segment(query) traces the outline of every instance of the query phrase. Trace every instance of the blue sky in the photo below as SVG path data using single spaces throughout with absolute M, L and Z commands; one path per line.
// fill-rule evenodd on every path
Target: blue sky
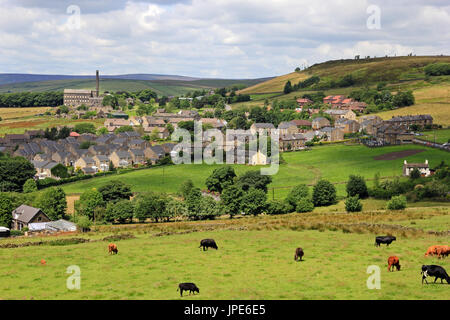
M 107 0 L 60 0 L 56 1 L 40 0 L 0 0 L 0 72 L 20 73 L 69 74 L 93 74 L 97 68 L 104 74 L 149 73 L 182 75 L 200 77 L 239 78 L 253 78 L 280 75 L 293 71 L 297 66 L 308 65 L 333 59 L 352 58 L 358 54 L 362 56 L 406 55 L 411 52 L 418 55 L 450 54 L 450 2 L 438 0 L 419 1 L 355 0 L 306 1 L 302 0 L 143 0 L 139 1 Z

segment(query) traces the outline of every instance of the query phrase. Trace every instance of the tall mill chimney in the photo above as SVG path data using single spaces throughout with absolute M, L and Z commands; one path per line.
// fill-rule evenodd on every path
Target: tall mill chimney
M 99 94 L 99 70 L 96 70 L 96 95 L 98 98 Z

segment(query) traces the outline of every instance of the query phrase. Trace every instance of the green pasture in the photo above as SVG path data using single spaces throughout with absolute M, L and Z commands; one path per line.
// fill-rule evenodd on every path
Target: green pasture
M 345 196 L 345 184 L 350 174 L 358 174 L 364 176 L 370 186 L 375 175 L 378 171 L 381 177 L 401 176 L 404 158 L 409 162 L 424 162 L 427 158 L 431 167 L 438 165 L 443 160 L 449 162 L 450 154 L 440 150 L 413 145 L 405 145 L 370 149 L 361 145 L 350 145 L 336 144 L 337 145 L 316 146 L 307 151 L 283 153 L 283 157 L 286 163 L 280 165 L 278 173 L 272 176 L 273 181 L 269 186 L 268 198 L 282 199 L 288 194 L 292 186 L 302 183 L 313 184 L 321 178 L 327 179 L 336 184 L 338 196 Z M 181 184 L 190 178 L 199 188 L 205 188 L 205 180 L 218 165 L 197 164 L 171 166 L 150 168 L 126 173 L 100 177 L 63 185 L 65 192 L 69 194 L 81 193 L 90 188 L 98 188 L 110 180 L 119 179 L 131 185 L 133 192 L 141 192 L 150 191 L 165 192 L 174 194 L 178 192 Z M 374 160 L 374 157 L 388 153 L 411 149 L 420 149 L 425 151 L 408 157 L 394 160 Z M 245 165 L 233 165 L 238 176 L 248 170 L 259 170 L 260 167 Z
M 450 237 L 423 236 L 411 238 L 397 237 L 397 241 L 390 246 L 374 247 L 374 235 L 312 230 L 302 231 L 284 230 L 240 231 L 218 230 L 214 231 L 156 237 L 146 233 L 138 234 L 136 239 L 116 241 L 119 249 L 118 255 L 108 255 L 106 241 L 64 246 L 44 246 L 7 249 L 0 249 L 0 299 L 194 299 L 381 299 L 385 300 L 408 299 L 449 299 L 449 286 L 444 284 L 421 285 L 421 264 L 438 264 L 449 270 L 449 261 L 423 257 L 428 245 L 439 243 L 448 243 Z M 68 290 L 66 284 L 69 275 L 65 272 L 70 265 L 79 266 L 81 271 L 81 290 Z M 381 289 L 368 289 L 366 283 L 369 276 L 367 268 L 373 265 L 380 267 Z M 179 282 L 194 282 L 200 289 L 200 294 L 181 298 L 176 290 Z M 220 250 L 201 251 L 198 246 L 202 238 L 215 238 Z M 392 255 L 399 256 L 402 268 L 400 272 L 387 272 L 387 258 Z M 306 253 L 302 262 L 294 262 L 294 250 L 300 246 Z M 41 259 L 46 259 L 46 265 L 41 265 Z M 448 215 L 445 222 L 449 224 Z

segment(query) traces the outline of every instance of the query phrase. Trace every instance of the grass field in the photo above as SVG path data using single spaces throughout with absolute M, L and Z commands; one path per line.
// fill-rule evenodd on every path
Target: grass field
M 450 129 L 439 129 L 441 130 L 426 131 L 421 133 L 425 134 L 419 138 L 422 139 L 427 140 L 432 142 L 436 141 L 438 143 L 442 143 L 440 144 L 446 143 L 450 141 Z
M 418 89 L 413 91 L 416 101 L 415 105 L 394 110 L 386 111 L 376 114 L 385 120 L 392 118 L 394 116 L 408 115 L 425 114 L 430 114 L 433 118 L 433 123 L 445 126 L 450 126 L 450 83 L 443 83 L 445 84 L 433 85 Z
M 440 150 L 411 145 L 396 146 L 372 149 L 359 145 L 349 146 L 341 144 L 336 145 L 318 146 L 309 151 L 282 153 L 286 163 L 280 165 L 279 172 L 272 177 L 273 181 L 268 188 L 275 188 L 273 193 L 269 189 L 269 198 L 273 196 L 278 199 L 284 198 L 289 192 L 292 187 L 300 183 L 313 184 L 321 178 L 327 179 L 333 183 L 337 183 L 336 188 L 339 196 L 345 196 L 345 184 L 350 174 L 359 174 L 371 180 L 378 171 L 382 177 L 401 176 L 404 158 L 393 160 L 374 160 L 374 157 L 388 153 L 405 150 L 420 149 L 425 151 L 405 158 L 409 162 L 423 162 L 428 159 L 431 167 L 438 165 L 443 160 L 450 162 L 450 154 Z M 161 168 L 153 168 L 115 175 L 91 179 L 63 185 L 65 192 L 69 194 L 81 193 L 90 188 L 97 188 L 112 179 L 119 179 L 131 185 L 133 192 L 141 192 L 150 190 L 171 193 L 177 193 L 182 182 L 191 178 L 197 187 L 205 188 L 205 180 L 218 165 L 193 165 L 178 165 Z M 244 165 L 234 165 L 237 176 L 248 170 L 257 170 L 261 168 Z
M 51 109 L 50 107 L 31 107 L 27 108 L 0 108 L 0 116 L 3 120 L 5 120 L 28 117 L 43 113 Z
M 47 128 L 61 126 L 73 126 L 79 123 L 93 123 L 97 128 L 103 126 L 105 119 L 97 119 L 93 120 L 79 119 L 75 120 L 69 119 L 62 119 L 54 118 L 50 116 L 43 116 L 39 117 L 29 117 L 27 120 L 27 117 L 12 120 L 8 120 L 0 122 L 0 136 L 4 136 L 6 134 L 19 134 L 23 133 L 27 130 L 36 130 L 41 129 L 45 130 Z
M 92 232 L 81 237 L 98 241 L 66 246 L 38 246 L 18 248 L 0 249 L 0 299 L 220 299 L 381 299 L 385 300 L 402 299 L 449 300 L 448 285 L 432 284 L 422 286 L 420 272 L 422 264 L 438 264 L 449 270 L 449 259 L 425 258 L 424 254 L 429 245 L 449 243 L 450 237 L 446 235 L 432 235 L 420 230 L 418 223 L 406 231 L 389 227 L 389 223 L 396 224 L 412 221 L 423 221 L 423 224 L 450 225 L 449 208 L 427 208 L 427 210 L 406 210 L 398 213 L 376 212 L 354 214 L 294 214 L 271 217 L 253 217 L 229 220 L 112 226 L 103 226 Z M 101 241 L 102 237 L 125 232 L 132 232 L 138 238 L 126 240 L 115 241 L 119 249 L 118 255 L 110 256 L 107 252 L 108 241 Z M 67 290 L 66 283 L 69 276 L 66 271 L 71 264 L 80 267 L 81 290 Z M 368 277 L 367 268 L 372 265 L 380 267 L 381 290 L 369 290 L 366 284 Z M 200 294 L 180 298 L 177 288 L 179 282 L 194 282 L 200 289 Z M 397 239 L 391 246 L 374 247 L 375 234 L 389 233 L 396 235 Z M 215 238 L 220 250 L 201 251 L 198 246 L 202 238 Z M 387 272 L 387 258 L 392 255 L 400 257 L 401 271 Z M 294 250 L 300 246 L 306 253 L 302 262 L 294 262 Z M 0 245 L 6 242 L 44 241 L 53 240 L 48 238 L 0 240 Z M 371 228 L 354 225 L 366 222 L 374 223 Z M 46 265 L 40 265 L 41 258 L 46 260 Z

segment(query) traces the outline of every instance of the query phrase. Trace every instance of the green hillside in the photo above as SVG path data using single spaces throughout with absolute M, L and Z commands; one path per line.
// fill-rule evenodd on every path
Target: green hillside
M 285 82 L 290 79 L 293 84 L 312 76 L 319 76 L 322 82 L 333 80 L 337 81 L 345 76 L 350 75 L 353 77 L 356 86 L 368 85 L 383 81 L 390 83 L 399 83 L 417 80 L 422 80 L 425 78 L 424 67 L 430 63 L 445 62 L 450 63 L 450 56 L 414 56 L 406 57 L 389 57 L 354 60 L 355 59 L 345 59 L 328 61 L 323 63 L 316 64 L 303 71 L 280 76 L 247 88 L 241 91 L 241 93 L 252 94 L 282 92 Z
M 266 80 L 267 78 L 261 79 L 204 79 L 191 81 L 173 80 L 136 80 L 114 79 L 100 79 L 100 88 L 102 92 L 107 91 L 137 91 L 145 89 L 151 89 L 159 95 L 173 96 L 186 94 L 191 91 L 230 86 L 239 84 L 240 85 L 251 86 Z M 66 80 L 59 80 L 43 81 L 25 82 L 0 85 L 0 93 L 31 91 L 35 92 L 50 91 L 61 91 L 66 88 L 77 89 L 95 89 L 95 79 L 70 79 Z

